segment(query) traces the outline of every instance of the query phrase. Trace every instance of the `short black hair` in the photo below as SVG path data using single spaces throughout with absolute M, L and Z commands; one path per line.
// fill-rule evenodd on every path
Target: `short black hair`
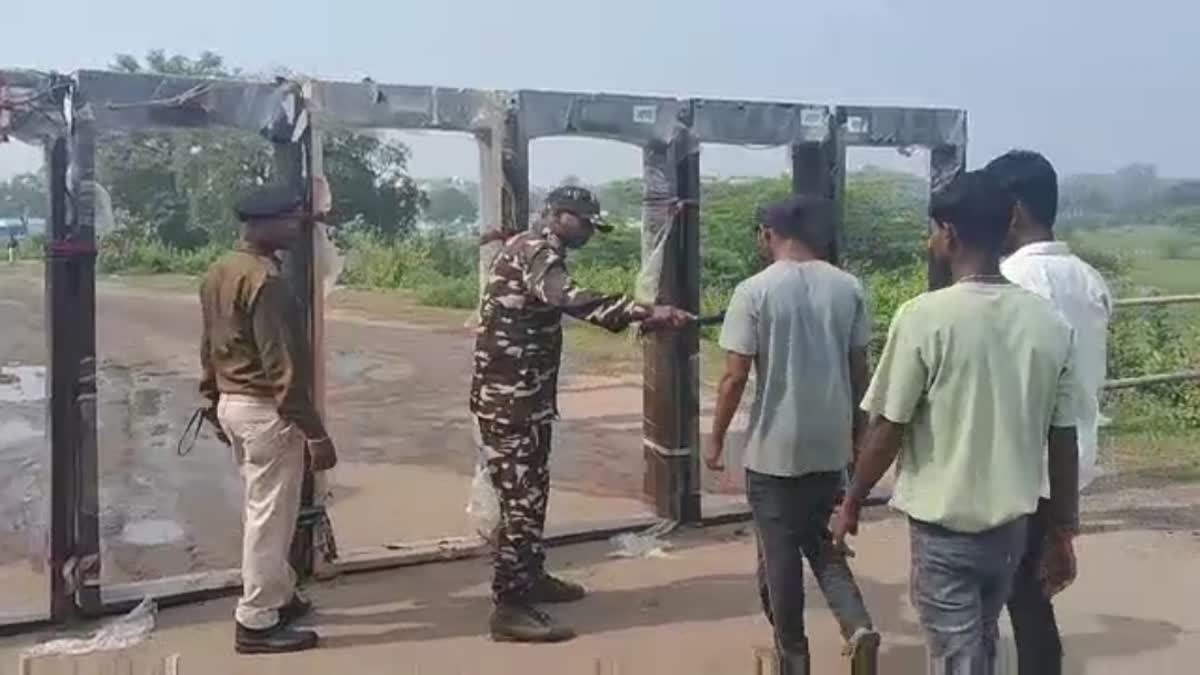
M 946 186 L 931 197 L 929 212 L 931 218 L 940 223 L 954 225 L 958 237 L 969 246 L 992 253 L 998 253 L 1007 237 L 1014 198 L 987 171 L 972 171 L 957 176 Z
M 1011 194 L 1015 200 L 1019 200 L 1028 212 L 1039 224 L 1052 228 L 1056 220 L 1058 205 L 1058 181 L 1057 174 L 1051 163 L 1041 153 L 1025 150 L 1013 150 L 992 160 L 984 170 L 994 178 L 1000 186 Z
M 817 252 L 823 251 L 831 244 L 833 236 L 832 216 L 833 212 L 831 200 L 816 196 L 799 195 L 769 205 L 760 211 L 759 221 L 767 228 L 780 237 L 800 241 Z

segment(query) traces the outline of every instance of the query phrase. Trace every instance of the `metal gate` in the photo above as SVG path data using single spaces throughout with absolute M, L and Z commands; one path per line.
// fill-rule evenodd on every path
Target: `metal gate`
M 314 81 L 255 82 L 80 71 L 69 77 L 17 71 L 0 71 L 14 135 L 45 145 L 50 169 L 51 215 L 46 271 L 49 415 L 51 458 L 50 616 L 39 618 L 57 621 L 123 609 L 149 594 L 163 602 L 182 602 L 236 588 L 241 583 L 236 568 L 114 584 L 101 584 L 101 497 L 97 440 L 96 279 L 96 148 L 107 134 L 214 128 L 257 134 L 272 143 L 275 179 L 292 183 L 310 196 L 322 172 L 321 129 L 426 129 L 470 134 L 480 145 L 481 223 L 524 228 L 529 220 L 528 143 L 537 137 L 584 136 L 635 144 L 643 153 L 643 258 L 661 243 L 663 258 L 656 299 L 698 312 L 700 300 L 700 144 L 785 145 L 791 148 L 794 191 L 843 200 L 847 146 L 929 148 L 932 189 L 964 169 L 967 114 L 958 110 L 846 106 L 538 91 L 492 91 L 400 85 Z M 644 349 L 643 422 L 644 499 L 655 515 L 561 528 L 548 534 L 552 542 L 578 541 L 642 527 L 662 518 L 683 523 L 717 522 L 747 518 L 744 505 L 702 514 L 699 463 L 699 332 L 695 329 L 647 338 Z M 378 545 L 326 560 L 318 543 L 323 506 L 309 474 L 292 562 L 301 573 L 321 576 L 474 555 L 482 551 L 481 542 L 470 537 Z M 302 298 L 315 349 L 316 400 L 323 401 L 325 389 L 325 300 L 314 275 L 314 243 L 312 239 L 289 255 L 284 273 Z M 489 264 L 494 248 L 481 252 L 481 270 Z M 937 285 L 945 271 L 930 269 L 931 284 Z

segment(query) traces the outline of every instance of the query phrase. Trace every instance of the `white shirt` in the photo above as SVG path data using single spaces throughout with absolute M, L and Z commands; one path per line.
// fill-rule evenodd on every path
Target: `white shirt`
M 1079 397 L 1079 416 L 1077 426 L 1080 456 L 1080 489 L 1085 487 L 1095 478 L 1098 446 L 1099 399 L 1106 376 L 1106 353 L 1108 326 L 1112 311 L 1112 297 L 1105 280 L 1094 268 L 1072 253 L 1065 242 L 1051 241 L 1026 244 L 1001 263 L 1001 271 L 1010 281 L 1050 301 L 1073 329 L 1076 343 L 1074 371 L 1083 390 Z M 1048 474 L 1043 470 L 1042 497 L 1049 497 Z

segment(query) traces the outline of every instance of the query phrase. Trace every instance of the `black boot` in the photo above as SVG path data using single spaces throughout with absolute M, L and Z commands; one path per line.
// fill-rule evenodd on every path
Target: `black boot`
M 525 599 L 531 603 L 567 603 L 582 600 L 586 595 L 586 591 L 582 585 L 555 577 L 544 573 L 533 585 Z
M 261 630 L 249 629 L 238 623 L 236 628 L 235 651 L 240 654 L 276 654 L 298 652 L 315 648 L 319 642 L 316 632 L 290 629 L 282 621 L 273 627 Z
M 312 609 L 312 603 L 302 597 L 298 593 L 292 597 L 288 604 L 278 610 L 280 624 L 289 625 L 305 617 Z
M 526 603 L 501 603 L 495 607 L 490 620 L 491 640 L 499 642 L 520 642 L 545 643 L 566 641 L 575 637 L 575 632 L 568 627 L 559 624 L 546 613 Z

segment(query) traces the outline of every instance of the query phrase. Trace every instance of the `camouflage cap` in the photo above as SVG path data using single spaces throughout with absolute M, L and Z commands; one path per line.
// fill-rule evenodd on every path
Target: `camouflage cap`
M 304 196 L 298 191 L 286 185 L 270 185 L 258 187 L 241 198 L 235 205 L 235 212 L 240 221 L 246 222 L 297 213 L 304 205 Z
M 611 232 L 612 225 L 606 222 L 598 200 L 590 190 L 576 186 L 561 186 L 551 191 L 546 199 L 546 204 L 549 209 L 569 211 L 589 221 L 599 232 Z

